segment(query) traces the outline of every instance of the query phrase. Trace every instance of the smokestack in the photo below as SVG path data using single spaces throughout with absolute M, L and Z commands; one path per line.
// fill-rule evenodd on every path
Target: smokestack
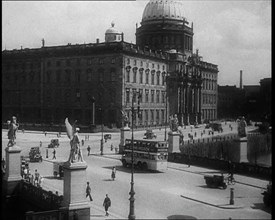
M 42 42 L 42 47 L 46 46 L 45 45 L 45 41 L 43 37 Z
M 96 41 L 97 45 L 99 42 L 99 38 L 97 38 Z
M 242 76 L 242 70 L 240 70 L 240 89 L 243 89 Z

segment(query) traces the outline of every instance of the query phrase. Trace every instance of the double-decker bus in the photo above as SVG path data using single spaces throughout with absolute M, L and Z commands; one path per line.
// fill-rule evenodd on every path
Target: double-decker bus
M 148 170 L 164 171 L 167 169 L 168 149 L 168 145 L 166 141 L 148 140 L 133 140 L 133 163 L 137 168 L 145 170 L 150 169 Z M 126 167 L 132 163 L 132 140 L 130 139 L 126 139 L 125 142 L 124 150 L 121 161 L 122 161 L 123 166 Z

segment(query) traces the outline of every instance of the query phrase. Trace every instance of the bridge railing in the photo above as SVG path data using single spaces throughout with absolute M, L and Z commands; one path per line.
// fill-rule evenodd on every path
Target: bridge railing
M 63 199 L 63 196 L 54 194 L 52 191 L 47 191 L 43 189 L 40 187 L 35 186 L 29 182 L 22 180 L 21 183 L 20 192 L 20 196 L 22 196 L 26 201 L 30 201 L 31 203 L 37 207 L 38 207 L 43 210 L 51 210 L 58 209 L 61 207 L 61 203 Z

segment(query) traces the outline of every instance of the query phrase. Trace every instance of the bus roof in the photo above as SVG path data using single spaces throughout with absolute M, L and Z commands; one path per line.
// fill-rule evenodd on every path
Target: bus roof
M 151 143 L 166 143 L 166 141 L 154 140 L 149 140 L 139 139 L 135 139 L 132 141 L 136 142 L 134 141 L 139 141 Z M 132 140 L 133 139 L 127 139 L 125 140 L 131 142 Z

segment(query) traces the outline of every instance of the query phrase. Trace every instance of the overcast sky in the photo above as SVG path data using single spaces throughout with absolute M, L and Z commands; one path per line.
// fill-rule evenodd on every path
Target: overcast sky
M 243 85 L 258 85 L 261 78 L 271 77 L 271 0 L 195 0 L 183 0 L 185 16 L 189 22 L 193 22 L 194 28 L 194 52 L 197 47 L 204 61 L 218 65 L 219 70 L 218 83 L 221 85 L 235 85 L 239 86 L 240 70 L 243 70 Z M 135 35 L 136 23 L 140 24 L 144 8 L 149 1 L 137 1 L 33 1 L 2 1 L 2 50 L 7 49 L 7 50 L 23 48 L 34 48 L 41 47 L 41 41 L 44 37 L 46 46 L 65 45 L 69 43 L 75 44 L 88 43 L 95 43 L 98 37 L 102 43 L 104 41 L 105 31 L 110 27 L 113 20 L 116 28 L 124 33 L 124 41 L 135 43 Z

